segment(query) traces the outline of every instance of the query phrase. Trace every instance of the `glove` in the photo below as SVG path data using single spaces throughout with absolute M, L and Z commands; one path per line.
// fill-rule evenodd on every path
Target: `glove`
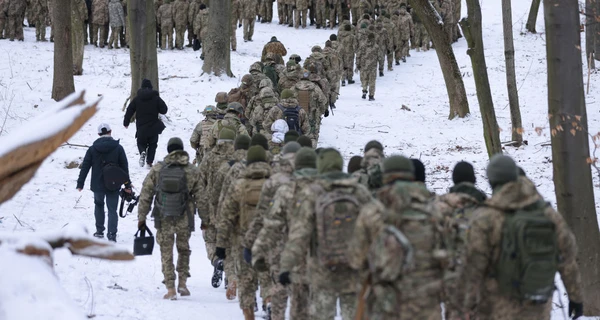
M 331 4 L 330 7 L 330 9 L 334 9 L 335 8 L 334 4 Z
M 141 220 L 139 221 L 138 222 L 138 230 L 145 230 L 146 228 L 146 224 L 145 220 Z
M 225 248 L 217 247 L 215 253 L 216 256 L 220 259 L 225 259 L 226 257 L 226 253 Z
M 281 272 L 279 276 L 279 282 L 283 285 L 285 286 L 291 284 L 290 275 L 290 273 L 288 272 Z
M 243 256 L 245 261 L 249 264 L 251 264 L 252 258 L 252 254 L 251 250 L 247 248 L 243 248 Z
M 571 301 L 569 301 L 568 313 L 569 317 L 572 317 L 572 319 L 577 319 L 582 316 L 583 316 L 583 303 L 579 303 Z
M 329 110 L 327 110 L 329 109 L 325 110 L 324 117 L 328 117 L 329 115 Z
M 261 272 L 265 272 L 269 270 L 269 269 L 266 264 L 264 258 L 258 258 L 253 266 L 256 271 Z

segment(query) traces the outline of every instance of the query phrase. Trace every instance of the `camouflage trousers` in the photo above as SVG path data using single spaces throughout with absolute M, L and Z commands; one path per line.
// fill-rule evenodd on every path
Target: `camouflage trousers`
M 46 28 L 45 19 L 44 15 L 39 15 L 34 21 L 36 28 L 36 41 L 46 41 Z
M 396 50 L 396 59 L 397 63 L 400 59 L 406 58 L 408 56 L 410 47 L 409 46 L 409 40 L 407 39 L 405 40 L 400 40 L 398 46 Z
M 379 71 L 383 71 L 385 66 L 386 51 L 385 49 L 383 50 L 380 49 L 377 56 L 378 64 L 378 69 Z
M 362 88 L 363 93 L 367 93 L 367 89 L 370 97 L 375 95 L 376 83 L 377 71 L 376 69 L 370 70 L 366 70 L 364 69 L 360 71 L 360 77 Z
M 271 288 L 270 296 L 271 304 L 271 320 L 285 320 L 285 312 L 287 307 L 288 291 L 286 287 L 275 281 L 274 282 Z M 277 279 L 279 273 L 271 272 L 272 279 Z
M 335 7 L 333 8 L 330 7 L 329 12 L 329 25 L 332 30 L 335 26 L 337 21 L 338 16 L 341 21 L 341 4 L 339 3 L 333 6 Z
M 263 272 L 261 272 L 255 271 L 257 276 L 260 287 L 260 296 L 262 300 L 266 307 L 266 303 L 270 301 L 272 296 L 272 292 L 274 284 L 271 275 L 269 271 Z
M 292 283 L 290 290 L 290 316 L 291 320 L 296 320 L 309 319 L 309 315 L 310 295 L 309 286 L 305 284 L 300 284 Z
M 252 41 L 252 37 L 254 34 L 255 17 L 251 19 L 243 19 L 243 39 L 246 41 Z
M 314 289 L 310 291 L 310 319 L 315 320 L 332 320 L 336 317 L 337 304 L 338 298 L 340 303 L 342 320 L 354 320 L 356 311 L 356 293 L 349 293 L 341 294 L 334 291 L 328 291 L 320 289 Z
M 294 20 L 294 14 L 295 8 L 294 10 L 295 4 L 292 3 L 287 5 L 287 22 L 288 26 L 293 26 Z
M 122 27 L 111 27 L 111 33 L 108 45 L 110 49 L 111 48 L 113 47 L 115 48 L 119 48 L 118 42 L 119 40 L 120 33 L 122 29 Z
M 4 39 L 5 37 L 4 30 L 5 32 L 6 18 L 3 16 L 5 15 L 0 15 L 0 39 Z
M 302 10 L 296 9 L 295 14 L 295 21 L 294 26 L 297 30 L 301 24 L 302 26 L 302 28 L 306 28 L 307 24 L 307 15 L 308 9 L 304 9 Z
M 189 268 L 189 264 L 191 252 L 189 242 L 191 234 L 188 223 L 187 217 L 172 219 L 164 219 L 161 223 L 161 227 L 157 231 L 156 240 L 160 247 L 161 254 L 162 272 L 164 276 L 164 283 L 167 288 L 175 288 L 175 282 L 176 278 L 175 271 L 177 271 L 180 281 L 184 281 L 190 277 Z M 178 252 L 177 267 L 173 266 L 173 248 L 174 244 Z
M 318 3 L 315 3 L 315 17 L 317 26 L 327 27 L 326 26 L 326 11 L 325 4 L 320 3 L 316 2 Z
M 187 30 L 188 34 L 187 37 L 188 41 L 188 45 L 192 45 L 193 43 L 194 36 L 196 35 L 193 29 L 193 27 L 191 23 L 187 25 Z
M 393 69 L 394 56 L 394 52 L 393 48 L 389 50 L 388 50 L 386 54 L 388 69 L 388 71 L 392 71 Z
M 412 47 L 414 48 L 421 47 L 421 49 L 425 50 L 429 50 L 430 46 L 430 39 L 428 34 L 427 31 L 422 23 L 416 23 L 414 26 L 414 43 L 412 43 Z
M 211 263 L 215 261 L 216 259 L 216 254 L 215 256 L 216 248 L 216 235 L 217 231 L 214 225 L 209 225 L 206 229 L 202 231 L 202 233 L 205 244 L 207 255 L 207 257 Z
M 477 311 L 477 316 L 473 319 L 482 320 L 497 320 L 524 319 L 551 320 L 552 303 L 551 299 L 544 304 L 535 304 L 531 302 L 521 302 L 504 297 L 498 294 L 490 294 L 485 296 L 479 305 Z
M 342 61 L 344 70 L 343 71 L 342 80 L 352 80 L 354 73 L 354 56 L 355 56 L 353 52 L 349 52 L 351 53 L 343 53 L 342 56 Z
M 260 6 L 261 6 L 260 14 L 261 14 L 263 20 L 269 22 L 273 21 L 272 20 L 273 12 L 273 2 L 268 0 L 263 0 Z
M 173 39 L 173 26 L 171 25 L 162 25 L 161 28 L 161 49 L 164 50 L 168 48 L 169 49 L 173 49 Z
M 237 282 L 236 266 L 237 262 L 236 259 L 238 256 L 235 245 L 230 248 L 226 248 L 226 259 L 223 261 L 224 265 L 224 271 L 229 283 L 236 282 Z
M 256 272 L 243 258 L 243 250 L 237 246 L 235 255 L 236 265 L 235 271 L 237 275 L 237 284 L 239 304 L 241 309 L 245 309 L 254 308 L 255 304 L 256 294 L 258 287 L 258 277 Z
M 8 16 L 8 23 L 6 27 L 7 38 L 10 38 L 10 40 L 14 40 L 15 38 L 18 40 L 23 40 L 23 28 L 22 24 L 23 20 L 20 16 L 14 15 L 10 15 L 12 16 Z
M 175 36 L 176 34 L 175 41 L 175 45 L 177 49 L 183 49 L 183 48 L 185 41 L 185 35 L 186 27 L 185 25 L 183 26 L 176 26 L 175 29 Z
M 97 45 L 98 47 L 103 48 L 108 38 L 108 25 L 93 24 L 93 34 L 92 32 L 93 39 L 93 43 Z
M 285 21 L 285 12 L 284 10 L 285 6 L 282 0 L 278 0 L 277 3 L 277 8 L 279 24 L 283 24 Z
M 359 8 L 354 6 L 353 5 L 350 9 L 351 15 L 352 24 L 357 25 L 358 21 L 359 21 L 361 16 L 359 13 Z
M 329 84 L 331 85 L 330 92 L 330 97 L 329 102 L 335 104 L 339 96 L 340 88 L 340 80 L 339 73 L 338 76 Z
M 426 296 L 410 301 L 402 301 L 401 303 L 393 299 L 393 295 L 387 295 L 383 294 L 378 301 L 374 296 L 370 296 L 367 301 L 367 311 L 369 320 L 384 320 L 407 319 L 437 320 L 441 320 L 442 316 L 439 298 L 435 296 Z
M 231 49 L 232 51 L 236 51 L 237 49 L 237 44 L 236 31 L 238 27 L 237 22 L 238 21 L 234 21 L 232 24 L 231 28 L 231 37 L 230 35 Z

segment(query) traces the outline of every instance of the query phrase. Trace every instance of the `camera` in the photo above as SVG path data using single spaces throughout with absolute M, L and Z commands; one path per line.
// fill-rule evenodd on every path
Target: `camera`
M 119 193 L 119 194 L 121 198 L 121 202 L 119 211 L 119 215 L 123 218 L 127 216 L 127 213 L 131 213 L 138 204 L 139 202 L 139 195 L 136 196 L 135 192 L 132 189 L 130 193 L 129 193 L 124 190 L 126 189 L 121 189 Z M 127 201 L 128 205 L 125 215 L 123 212 L 124 206 L 124 205 Z

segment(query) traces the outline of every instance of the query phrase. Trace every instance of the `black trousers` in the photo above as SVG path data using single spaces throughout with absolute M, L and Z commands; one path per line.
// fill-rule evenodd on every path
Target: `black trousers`
M 146 152 L 146 164 L 153 164 L 155 156 L 159 137 L 158 135 L 148 136 L 139 136 L 138 134 L 137 141 L 138 149 L 140 153 Z

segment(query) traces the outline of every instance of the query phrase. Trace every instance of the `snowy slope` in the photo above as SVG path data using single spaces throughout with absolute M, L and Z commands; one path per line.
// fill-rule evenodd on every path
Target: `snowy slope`
M 428 187 L 441 194 L 451 185 L 450 176 L 453 165 L 460 160 L 472 161 L 477 171 L 480 187 L 490 192 L 484 178 L 487 160 L 473 78 L 465 42 L 463 38 L 454 47 L 464 78 L 471 110 L 471 117 L 447 121 L 449 108 L 443 80 L 435 52 L 418 53 L 413 51 L 408 61 L 378 80 L 375 102 L 363 101 L 359 83 L 342 88 L 335 115 L 323 120 L 320 145 L 338 147 L 346 159 L 360 152 L 367 141 L 376 138 L 385 145 L 387 154 L 400 153 L 412 157 L 420 157 L 428 169 Z M 223 288 L 213 289 L 210 285 L 211 267 L 207 259 L 201 234 L 197 232 L 192 235 L 191 277 L 188 284 L 193 296 L 174 302 L 162 300 L 163 287 L 158 248 L 153 256 L 137 258 L 134 262 L 115 263 L 71 256 L 64 250 L 55 254 L 56 270 L 66 290 L 86 314 L 96 314 L 98 319 L 190 319 L 195 316 L 204 319 L 243 319 L 237 301 L 226 301 Z M 298 30 L 274 24 L 256 24 L 254 42 L 245 44 L 238 28 L 238 52 L 232 53 L 232 70 L 236 78 L 218 78 L 201 75 L 201 59 L 191 50 L 158 52 L 161 95 L 169 106 L 169 121 L 159 143 L 157 159 L 165 157 L 167 139 L 177 135 L 187 142 L 195 125 L 202 117 L 199 112 L 208 104 L 213 104 L 215 94 L 237 86 L 252 62 L 259 60 L 263 45 L 274 35 L 285 44 L 289 52 L 306 57 L 315 43 L 323 46 L 332 30 Z M 65 168 L 66 163 L 83 159 L 86 149 L 63 147 L 53 154 L 43 165 L 33 180 L 12 200 L 0 207 L 0 232 L 26 232 L 58 229 L 69 223 L 83 223 L 93 230 L 93 195 L 88 189 L 79 194 L 75 189 L 78 170 Z M 507 153 L 515 157 L 548 200 L 554 202 L 550 147 L 542 145 L 550 141 L 547 118 L 546 64 L 544 34 L 521 36 L 529 8 L 528 1 L 513 1 L 517 77 L 527 146 L 507 149 Z M 51 99 L 53 47 L 51 43 L 35 43 L 35 30 L 26 27 L 25 42 L 0 41 L 0 128 L 8 109 L 3 135 L 27 124 L 29 119 L 55 104 Z M 84 75 L 75 78 L 76 90 L 85 89 L 89 95 L 102 97 L 99 113 L 69 142 L 89 145 L 97 138 L 96 127 L 101 122 L 112 124 L 114 136 L 121 141 L 129 158 L 133 184 L 139 187 L 148 170 L 138 167 L 133 127 L 126 131 L 122 126 L 122 108 L 130 89 L 129 51 L 125 49 L 111 50 L 85 46 Z M 482 5 L 487 62 L 502 141 L 510 141 L 510 119 L 505 79 L 500 1 L 484 1 Z M 600 129 L 598 74 L 593 74 L 587 102 L 590 133 Z M 119 221 L 119 243 L 130 248 L 137 226 L 136 216 L 130 216 Z M 539 14 L 537 31 L 544 32 L 543 15 Z M 556 319 L 564 318 L 558 308 L 552 316 Z M 534 130 L 535 126 L 545 128 L 541 137 Z M 116 283 L 127 290 L 108 289 Z M 401 104 L 407 105 L 412 111 L 401 111 Z M 12 215 L 24 222 L 20 225 Z

